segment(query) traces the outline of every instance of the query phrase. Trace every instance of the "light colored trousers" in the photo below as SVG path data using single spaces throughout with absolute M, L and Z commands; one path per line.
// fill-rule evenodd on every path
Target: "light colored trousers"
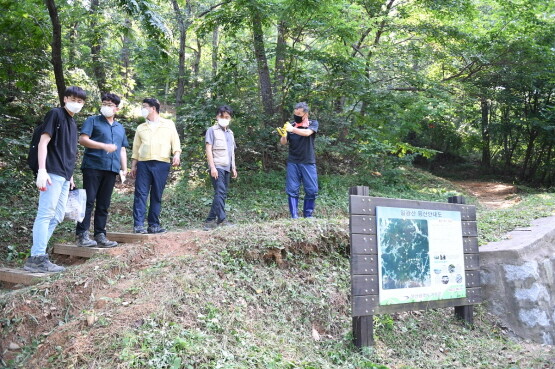
M 69 193 L 70 182 L 63 177 L 53 174 L 49 174 L 52 184 L 47 184 L 47 190 L 40 192 L 38 208 L 33 227 L 33 244 L 31 250 L 31 256 L 37 256 L 46 254 L 47 245 L 56 227 L 64 218 L 66 205 Z

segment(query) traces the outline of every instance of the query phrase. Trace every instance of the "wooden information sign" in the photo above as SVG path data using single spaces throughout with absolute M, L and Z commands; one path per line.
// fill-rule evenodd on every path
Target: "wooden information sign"
M 469 324 L 473 324 L 473 305 L 481 302 L 481 296 L 476 216 L 475 206 L 466 204 L 462 196 L 450 197 L 448 203 L 370 197 L 368 187 L 351 187 L 350 193 L 351 281 L 353 332 L 355 346 L 360 348 L 373 345 L 373 315 L 414 310 L 424 310 L 434 308 L 455 307 L 455 315 Z

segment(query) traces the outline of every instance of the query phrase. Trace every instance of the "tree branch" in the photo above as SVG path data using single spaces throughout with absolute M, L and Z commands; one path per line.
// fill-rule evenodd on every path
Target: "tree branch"
M 378 30 L 377 30 L 373 45 L 378 45 L 380 41 L 382 34 L 383 34 L 386 23 L 386 19 L 384 16 L 384 18 L 380 24 Z M 396 0 L 390 0 L 386 7 L 386 9 L 385 16 L 390 15 L 389 14 L 389 13 L 393 5 Z
M 198 15 L 198 18 L 202 17 L 219 7 L 226 4 L 230 3 L 234 0 L 228 0 L 212 6 L 207 10 L 203 12 Z
M 361 55 L 362 56 L 364 56 L 360 50 L 362 44 L 371 31 L 372 31 L 372 27 L 370 27 L 365 30 L 365 31 L 361 36 L 359 40 L 356 45 L 352 45 L 352 47 L 354 50 L 352 56 L 353 57 L 355 57 L 357 53 Z
M 406 91 L 415 92 L 426 91 L 426 90 L 421 88 L 415 87 L 391 87 L 387 89 L 391 91 Z
M 448 81 L 461 76 L 468 70 L 472 68 L 472 66 L 476 64 L 476 61 L 473 61 L 471 62 L 465 66 L 458 72 L 448 77 L 443 78 L 441 81 L 443 82 Z

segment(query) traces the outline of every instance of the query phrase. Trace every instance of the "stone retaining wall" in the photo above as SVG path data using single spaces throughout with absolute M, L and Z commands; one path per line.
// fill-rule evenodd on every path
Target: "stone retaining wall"
M 509 233 L 506 240 L 490 243 L 480 247 L 480 257 L 483 298 L 489 310 L 496 315 L 519 336 L 544 344 L 555 345 L 555 216 L 534 220 L 531 227 L 518 229 Z

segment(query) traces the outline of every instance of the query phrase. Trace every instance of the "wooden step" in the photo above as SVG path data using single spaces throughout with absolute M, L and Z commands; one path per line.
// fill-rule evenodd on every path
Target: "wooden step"
M 106 237 L 110 240 L 115 241 L 119 243 L 133 243 L 142 242 L 156 236 L 155 234 L 143 234 L 133 233 L 111 232 L 107 232 Z
M 54 244 L 52 253 L 72 256 L 84 258 L 90 258 L 96 254 L 101 253 L 109 253 L 109 248 L 85 247 L 80 247 L 75 245 L 69 244 Z
M 0 270 L 0 282 L 6 282 L 12 284 L 16 284 L 31 285 L 37 283 L 42 279 L 52 274 L 53 273 L 34 273 L 23 270 L 24 269 L 5 268 L 1 267 Z

